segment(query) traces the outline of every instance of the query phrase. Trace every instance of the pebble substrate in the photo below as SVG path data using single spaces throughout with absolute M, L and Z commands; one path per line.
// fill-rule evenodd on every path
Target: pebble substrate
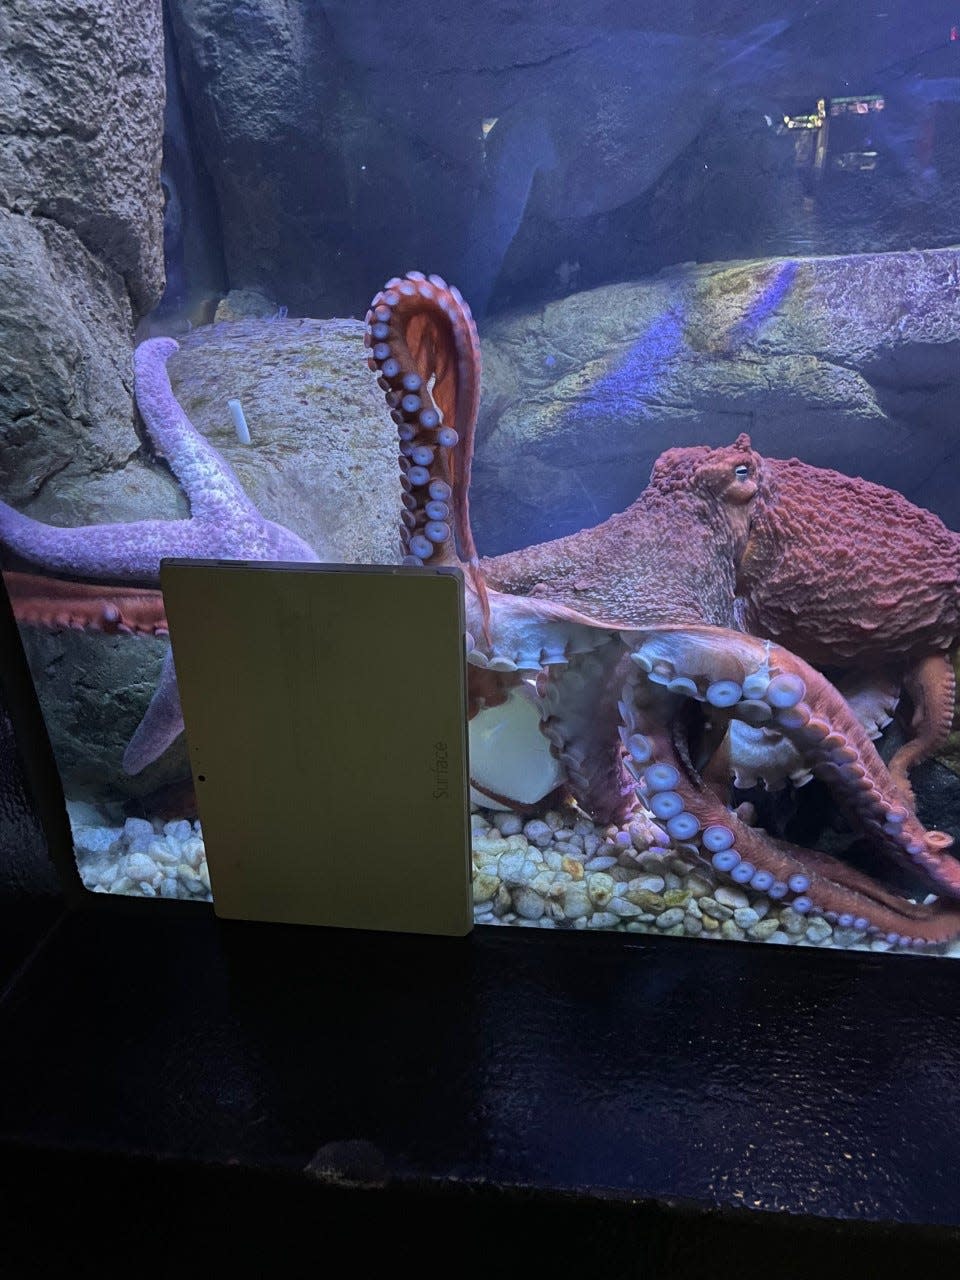
M 73 820 L 73 834 L 79 872 L 84 885 L 93 892 L 177 899 L 212 900 L 205 850 L 199 822 L 184 820 L 164 822 L 129 817 L 122 826 L 82 825 Z
M 598 827 L 575 810 L 548 811 L 541 819 L 477 809 L 471 814 L 475 923 L 533 928 L 596 929 L 880 952 L 894 950 L 918 955 L 856 930 L 833 925 L 817 914 L 802 915 L 788 906 L 724 881 L 681 846 L 662 846 L 654 821 L 641 810 L 624 827 Z M 80 823 L 75 818 L 73 830 L 79 870 L 85 887 L 97 893 L 212 901 L 200 822 L 129 819 L 121 826 Z M 960 956 L 960 939 L 923 953 Z
M 545 928 L 598 929 L 879 952 L 895 950 L 904 954 L 919 954 L 862 932 L 832 924 L 816 913 L 802 914 L 755 891 L 726 882 L 682 845 L 664 847 L 654 821 L 641 810 L 623 827 L 598 827 L 575 811 L 549 811 L 541 818 L 525 819 L 515 814 L 476 809 L 472 815 L 474 908 L 476 923 Z M 926 948 L 924 953 L 960 956 L 960 939 L 942 946 Z

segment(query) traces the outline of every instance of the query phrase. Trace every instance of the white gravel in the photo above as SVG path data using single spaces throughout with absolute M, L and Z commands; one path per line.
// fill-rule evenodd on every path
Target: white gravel
M 93 892 L 102 893 L 211 901 L 210 882 L 200 824 L 184 820 L 166 822 L 129 818 L 119 827 L 96 821 L 99 816 L 89 806 L 68 804 L 79 871 L 84 885 Z
M 474 914 L 476 923 L 538 928 L 601 929 L 882 952 L 900 948 L 856 930 L 832 925 L 817 914 L 802 915 L 760 893 L 722 882 L 712 869 L 697 861 L 691 847 L 661 848 L 653 821 L 640 810 L 625 827 L 597 827 L 573 808 L 526 821 L 518 815 L 477 809 L 472 813 Z M 93 892 L 206 901 L 213 900 L 200 824 L 185 819 L 165 822 L 130 818 L 117 827 L 86 803 L 68 804 L 82 883 Z M 936 954 L 960 957 L 959 939 L 943 946 L 905 954 Z

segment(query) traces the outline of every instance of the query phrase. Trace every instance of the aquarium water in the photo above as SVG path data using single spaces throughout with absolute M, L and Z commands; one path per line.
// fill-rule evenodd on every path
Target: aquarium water
M 480 925 L 950 956 L 960 953 L 960 734 L 954 729 L 960 589 L 960 12 L 940 2 L 559 0 L 549 4 L 326 0 L 85 0 L 70 6 L 14 0 L 5 15 L 0 61 L 0 560 L 61 777 L 82 881 L 91 893 L 209 901 L 212 894 L 158 578 L 162 557 L 461 567 L 465 586 L 475 921 Z M 377 831 L 357 812 L 355 841 L 334 850 L 316 830 L 317 857 L 368 875 L 366 850 L 406 821 L 402 806 Z M 430 665 L 385 615 L 380 669 L 356 674 L 384 687 Z M 238 689 L 236 734 L 257 734 Z

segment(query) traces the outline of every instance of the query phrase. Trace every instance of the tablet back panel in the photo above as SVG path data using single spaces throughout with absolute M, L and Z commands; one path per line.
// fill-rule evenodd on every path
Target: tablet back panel
M 469 818 L 462 580 L 458 570 L 167 560 L 161 575 L 216 912 L 224 917 L 461 935 L 471 930 Z

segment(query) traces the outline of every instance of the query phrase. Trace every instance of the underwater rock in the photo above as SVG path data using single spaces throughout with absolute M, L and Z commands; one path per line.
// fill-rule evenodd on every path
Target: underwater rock
M 195 329 L 168 364 L 173 390 L 188 417 L 231 465 L 262 515 L 291 529 L 328 561 L 387 563 L 397 562 L 400 495 L 395 429 L 382 407 L 382 397 L 363 363 L 363 325 L 351 320 L 243 320 Z M 240 444 L 226 404 L 239 399 L 249 426 L 251 445 Z
M 500 0 L 458 11 L 454 20 L 441 20 L 428 0 L 407 0 L 400 22 L 393 8 L 341 0 L 298 6 L 279 0 L 250 0 L 238 11 L 232 0 L 170 0 L 171 23 L 197 145 L 215 182 L 228 276 L 233 284 L 263 288 L 297 313 L 354 310 L 374 280 L 417 261 L 457 282 L 481 316 L 501 274 L 543 294 L 579 274 L 579 254 L 592 280 L 622 277 L 624 272 L 675 261 L 673 225 L 667 243 L 653 232 L 644 199 L 714 117 L 721 114 L 723 139 L 708 178 L 734 190 L 750 190 L 723 220 L 728 235 L 756 217 L 771 194 L 764 144 L 749 133 L 731 166 L 731 149 L 745 129 L 725 103 L 750 98 L 752 130 L 769 133 L 763 113 L 774 108 L 764 73 L 780 65 L 772 50 L 787 21 L 759 23 L 739 12 L 705 16 L 692 29 L 687 12 L 672 14 L 661 5 L 622 5 L 620 14 L 587 0 L 528 7 Z M 704 222 L 692 185 L 704 168 L 698 155 L 684 169 L 690 226 Z M 317 253 L 317 244 L 337 244 L 337 254 Z
M 769 2 L 691 7 L 644 0 L 554 0 L 547 6 L 497 0 L 439 15 L 434 0 L 406 0 L 400 21 L 395 6 L 331 0 L 299 5 L 277 0 L 170 0 L 171 28 L 194 142 L 213 178 L 229 282 L 261 288 L 299 314 L 354 313 L 374 281 L 415 263 L 460 286 L 476 314 L 658 270 L 667 263 L 788 252 L 874 251 L 955 241 L 960 190 L 954 152 L 960 127 L 952 81 L 915 81 L 916 60 L 947 33 L 912 13 L 865 24 L 857 6 L 836 4 L 810 11 Z M 888 106 L 874 126 L 879 150 L 876 172 L 854 175 L 834 169 L 821 184 L 814 214 L 793 139 L 777 128 L 784 112 L 825 95 L 875 91 L 885 94 Z M 891 64 L 891 48 L 911 57 Z
M 85 0 L 57 7 L 34 0 L 9 0 L 0 23 L 0 333 L 0 495 L 38 519 L 58 518 L 65 523 L 131 518 L 144 504 L 176 512 L 177 489 L 160 476 L 154 486 L 124 469 L 141 447 L 135 430 L 129 350 L 135 319 L 157 301 L 163 285 L 162 196 L 159 181 L 164 85 L 160 0 Z M 82 497 L 74 503 L 71 484 L 82 484 Z M 101 502 L 105 482 L 112 492 Z
M 268 319 L 278 317 L 279 307 L 257 289 L 232 289 L 217 304 L 213 318 L 215 324 L 249 318 Z
M 349 252 L 326 252 L 322 246 L 344 245 L 356 220 L 354 183 L 363 183 L 362 156 L 353 156 L 348 175 L 340 148 L 349 149 L 353 130 L 364 125 L 366 114 L 351 88 L 351 70 L 332 41 L 322 4 L 290 4 L 282 0 L 253 0 L 239 8 L 233 0 L 171 0 L 169 12 L 193 144 L 213 181 L 227 278 L 234 287 L 261 289 L 298 315 L 350 311 L 342 279 L 347 272 L 358 305 L 367 298 L 372 281 L 390 274 L 389 244 L 381 268 L 379 254 L 361 272 L 367 249 L 353 245 Z M 392 200 L 379 206 L 381 216 Z
M 159 182 L 164 94 L 163 47 L 160 0 L 73 0 L 71 4 L 52 6 L 42 0 L 4 0 L 0 40 L 0 204 L 30 218 L 52 221 L 69 232 L 122 283 L 138 315 L 148 311 L 157 301 L 163 288 L 162 195 Z
M 717 445 L 748 429 L 757 450 L 770 457 L 793 457 L 888 485 L 960 529 L 956 447 L 957 409 L 960 398 L 960 250 L 942 249 L 899 253 L 681 266 L 640 282 L 607 286 L 490 322 L 484 336 L 484 402 L 470 504 L 478 548 L 487 555 L 573 533 L 627 507 L 646 485 L 653 461 L 665 448 L 694 444 Z
M 144 505 L 162 508 L 165 489 L 168 507 L 157 514 L 176 514 L 177 485 L 164 477 L 148 486 L 131 463 L 140 447 L 134 424 L 130 354 L 132 316 L 122 279 L 94 256 L 73 233 L 51 219 L 35 219 L 0 209 L 0 429 L 0 496 L 34 518 L 67 524 L 134 518 Z
M 7 709 L 0 700 L 0 852 L 0 886 L 5 897 L 55 893 L 59 891 L 59 882 L 49 855 L 39 813 L 24 772 L 23 763 Z
M 265 518 L 283 522 L 330 562 L 398 562 L 399 496 L 394 426 L 381 410 L 379 393 L 362 362 L 362 324 L 354 321 L 243 321 L 191 331 L 168 365 L 173 389 L 189 418 L 232 466 L 249 496 Z M 55 633 L 24 627 L 23 636 L 68 796 L 142 796 L 190 775 L 183 739 L 135 778 L 122 773 L 122 754 L 154 691 L 167 644 L 164 639 L 74 631 Z M 51 502 L 44 516 L 51 523 L 86 523 L 123 519 L 131 485 L 142 494 L 150 487 L 140 480 L 163 475 L 176 495 L 176 510 L 166 496 L 154 506 L 139 500 L 136 519 L 186 516 L 186 501 L 161 464 L 138 456 L 122 471 L 99 478 L 95 512 L 81 510 L 85 477 L 72 478 L 62 512 Z M 240 400 L 250 431 L 251 444 L 239 442 L 227 405 L 229 399 Z M 45 489 L 59 496 L 64 477 L 57 475 Z

